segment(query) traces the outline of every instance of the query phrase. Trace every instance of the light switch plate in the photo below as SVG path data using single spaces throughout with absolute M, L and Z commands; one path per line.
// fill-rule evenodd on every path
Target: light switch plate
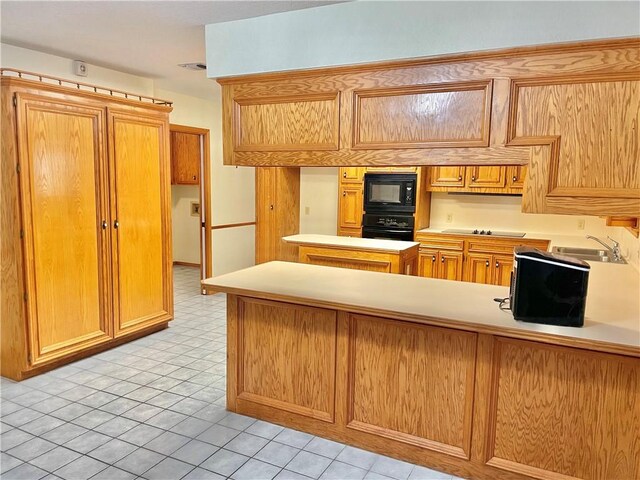
M 190 210 L 191 212 L 191 216 L 201 217 L 200 216 L 200 203 L 198 202 L 191 202 Z

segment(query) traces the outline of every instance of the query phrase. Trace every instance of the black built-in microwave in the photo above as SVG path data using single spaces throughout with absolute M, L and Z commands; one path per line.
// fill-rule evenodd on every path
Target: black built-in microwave
M 364 180 L 364 211 L 367 213 L 382 213 L 386 212 L 403 213 L 415 213 L 416 189 L 417 175 L 404 173 L 366 173 Z

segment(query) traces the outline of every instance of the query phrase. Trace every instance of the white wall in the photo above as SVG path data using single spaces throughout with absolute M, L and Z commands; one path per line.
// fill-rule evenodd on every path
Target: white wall
M 223 166 L 222 159 L 221 94 L 219 85 L 215 81 L 211 81 L 211 99 L 202 99 L 160 89 L 155 90 L 155 95 L 174 101 L 174 109 L 170 116 L 171 123 L 209 129 L 210 135 L 212 226 L 255 221 L 255 202 L 254 169 Z M 221 233 L 225 230 L 212 230 L 212 246 L 213 274 L 218 275 L 251 265 L 254 261 L 253 234 L 250 229 L 239 227 L 233 234 Z M 199 229 L 196 224 L 196 229 L 190 228 L 183 230 L 174 229 L 174 259 L 183 261 L 192 254 L 194 245 L 199 247 Z M 182 217 L 189 214 L 188 210 L 181 209 L 174 203 L 173 214 Z M 186 204 L 190 203 L 190 197 L 180 199 Z M 183 221 L 180 225 L 191 225 L 188 219 Z M 179 226 L 174 219 L 174 226 Z
M 191 202 L 200 203 L 199 196 L 199 190 L 197 185 L 171 185 L 172 212 L 172 236 L 173 260 L 181 262 L 200 264 L 200 216 L 191 216 Z
M 0 62 L 2 67 L 18 69 L 36 73 L 40 73 L 82 83 L 87 83 L 150 96 L 154 96 L 154 85 L 151 79 L 104 68 L 89 64 L 89 75 L 85 77 L 79 77 L 73 74 L 72 65 L 73 60 L 3 43 L 0 46 Z
M 217 82 L 211 81 L 211 95 L 209 100 L 155 88 L 153 80 L 91 65 L 88 77 L 76 77 L 72 71 L 72 59 L 47 54 L 6 44 L 0 44 L 0 64 L 4 67 L 15 68 L 126 91 L 164 98 L 174 102 L 170 120 L 173 123 L 209 129 L 211 140 L 212 221 L 214 225 L 254 221 L 254 174 L 251 168 L 242 169 L 222 166 L 221 94 Z M 177 195 L 172 201 L 172 208 L 174 227 L 174 260 L 199 263 L 199 234 L 197 217 L 188 216 L 191 199 L 198 197 L 192 191 L 193 187 L 174 186 L 171 191 Z M 216 275 L 254 264 L 254 229 L 243 227 L 232 233 L 217 235 L 223 230 L 216 230 L 213 234 L 213 271 Z
M 357 1 L 215 24 L 206 25 L 207 75 L 212 78 L 253 73 L 360 63 L 538 44 L 640 35 L 640 2 L 589 1 L 532 1 L 528 2 L 480 1 L 463 2 L 455 1 L 438 2 L 422 1 Z
M 301 169 L 300 176 L 301 185 L 300 192 L 300 233 L 310 233 L 335 235 L 337 231 L 338 187 L 338 167 L 306 167 Z

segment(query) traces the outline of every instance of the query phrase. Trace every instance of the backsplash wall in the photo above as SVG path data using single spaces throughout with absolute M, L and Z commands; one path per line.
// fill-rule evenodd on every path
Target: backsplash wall
M 620 243 L 623 256 L 639 270 L 640 241 L 623 227 L 607 227 L 603 218 L 592 216 L 580 216 L 521 213 L 521 196 L 476 195 L 433 193 L 431 203 L 431 228 L 475 228 L 525 232 L 529 234 L 538 233 L 551 233 L 559 235 L 569 235 L 582 236 L 591 235 L 604 239 L 609 235 Z M 580 229 L 578 224 L 584 220 L 584 228 Z M 446 221 L 451 214 L 451 222 Z

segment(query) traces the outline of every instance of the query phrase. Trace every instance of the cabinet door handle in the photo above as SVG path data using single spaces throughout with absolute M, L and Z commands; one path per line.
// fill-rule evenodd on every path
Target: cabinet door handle
M 458 181 L 462 181 L 462 175 L 459 175 L 458 177 Z
M 490 265 L 490 263 L 487 259 L 486 263 L 486 267 L 489 267 Z
M 516 182 L 517 181 L 517 177 L 515 176 L 513 176 L 512 179 L 513 182 Z
M 436 261 L 436 257 L 434 254 L 432 257 L 432 262 L 435 262 Z
M 346 191 L 343 191 L 343 192 L 342 196 L 345 197 L 346 195 Z
M 445 257 L 442 257 L 441 259 L 441 263 L 444 263 L 445 261 Z
M 498 266 L 500 266 L 498 261 L 496 261 L 495 267 L 498 268 L 500 267 Z
M 105 230 L 106 230 L 106 229 L 108 225 L 106 221 L 107 220 L 103 220 L 101 224 L 102 229 Z
M 195 174 L 192 178 L 194 180 L 198 179 L 197 178 Z
M 119 223 L 116 219 L 114 222 L 114 228 L 117 229 L 119 228 Z
M 476 180 L 476 176 L 475 175 L 471 177 L 472 181 L 475 181 Z
M 274 204 L 270 205 L 270 210 L 274 210 L 274 205 L 272 205 Z
M 347 171 L 343 172 L 343 178 L 347 178 L 347 172 L 345 172 Z

